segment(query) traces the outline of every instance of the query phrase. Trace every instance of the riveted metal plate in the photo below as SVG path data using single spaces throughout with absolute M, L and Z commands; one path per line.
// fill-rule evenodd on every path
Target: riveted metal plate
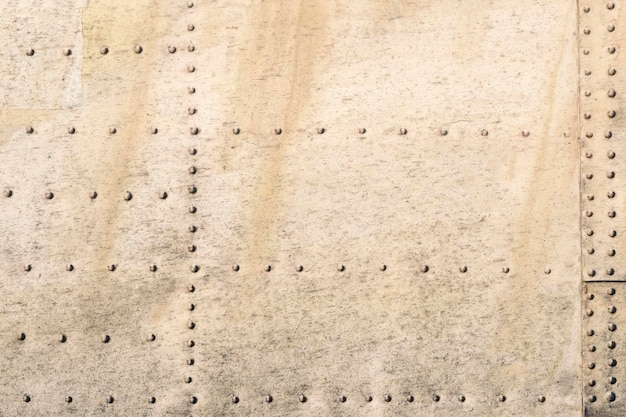
M 580 145 L 578 139 L 578 9 L 567 1 L 480 2 L 480 6 L 448 0 L 391 2 L 183 1 L 85 2 L 69 8 L 44 0 L 39 7 L 0 6 L 1 14 L 41 22 L 39 30 L 57 31 L 43 19 L 70 15 L 77 39 L 68 56 L 59 42 L 58 61 L 40 53 L 51 39 L 3 37 L 11 54 L 7 68 L 30 64 L 29 75 L 1 75 L 15 92 L 23 78 L 33 86 L 41 79 L 50 91 L 32 89 L 6 96 L 0 118 L 3 237 L 0 287 L 6 300 L 0 315 L 0 414 L 11 415 L 404 415 L 569 416 L 581 413 L 580 210 Z M 64 87 L 48 80 L 59 71 L 77 71 L 81 80 Z

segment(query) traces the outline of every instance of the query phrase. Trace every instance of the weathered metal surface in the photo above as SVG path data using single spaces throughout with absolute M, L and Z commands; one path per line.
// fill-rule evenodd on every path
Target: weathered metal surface
M 589 261 L 586 237 L 581 237 L 580 175 L 588 162 L 580 160 L 579 124 L 579 12 L 574 1 L 386 2 L 196 1 L 74 2 L 70 5 L 39 1 L 2 4 L 3 90 L 0 114 L 2 235 L 0 349 L 0 415 L 400 415 L 569 416 L 583 413 L 582 390 L 580 285 Z

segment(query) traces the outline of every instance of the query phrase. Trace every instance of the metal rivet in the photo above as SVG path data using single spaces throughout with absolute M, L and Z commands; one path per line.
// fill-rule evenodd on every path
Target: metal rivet
M 110 128 L 109 126 L 109 130 L 108 130 L 110 134 L 115 134 L 117 131 L 116 127 L 111 126 Z
M 166 199 L 168 196 L 167 192 L 163 191 L 159 193 L 159 198 L 162 199 Z
M 546 268 L 544 271 L 545 274 L 549 274 L 551 273 L 551 269 L 550 268 Z
M 169 46 L 168 49 L 169 53 L 175 53 L 176 51 L 176 47 L 174 46 Z
M 304 269 L 302 265 L 300 265 L 296 267 L 296 271 L 298 272 L 302 272 Z
M 507 267 L 503 267 L 502 270 L 503 273 L 509 273 L 510 269 Z
M 65 269 L 70 272 L 74 270 L 74 266 L 71 264 L 67 264 Z
M 607 50 L 610 54 L 614 54 L 616 52 L 616 48 L 614 47 L 608 47 Z
M 187 248 L 189 252 L 195 252 L 197 248 L 196 246 L 192 244 L 193 245 L 189 245 Z
M 610 131 L 606 131 L 604 134 L 605 138 L 610 139 L 612 136 L 612 132 Z
M 586 97 L 590 97 L 591 95 L 591 91 L 587 90 L 585 90 L 584 94 Z
M 306 402 L 307 400 L 306 396 L 302 394 L 299 397 L 299 401 L 302 403 Z
M 365 398 L 366 402 L 371 402 L 373 400 L 372 396 L 366 396 Z
M 115 264 L 111 264 L 107 266 L 107 269 L 112 272 L 116 270 L 116 266 Z
M 265 400 L 267 403 L 271 403 L 273 401 L 273 397 L 271 395 L 267 395 L 265 398 Z
M 190 31 L 193 31 L 195 28 L 196 27 L 192 24 L 188 24 L 187 28 L 189 32 Z
M 155 264 L 149 266 L 150 273 L 151 272 L 156 272 L 158 268 L 157 269 L 157 265 L 153 265 Z
M 196 51 L 194 50 L 196 49 L 194 45 L 188 45 L 187 50 L 190 52 Z
M 499 402 L 505 402 L 506 400 L 506 396 L 502 395 L 501 394 L 498 398 Z
M 588 276 L 592 277 L 596 275 L 596 271 L 593 269 L 591 269 L 587 271 Z
M 188 329 L 189 329 L 193 330 L 196 326 L 196 325 L 193 321 L 189 321 L 187 325 Z
M 109 343 L 111 339 L 109 335 L 104 335 L 102 338 L 102 342 L 105 343 Z
M 189 1 L 188 3 L 187 1 L 187 6 L 188 8 L 192 8 L 194 5 L 195 4 L 191 1 Z
M 102 55 L 106 55 L 109 51 L 108 47 L 101 47 L 100 52 Z
M 607 3 L 607 9 L 611 10 L 614 9 L 615 5 L 616 4 L 612 2 L 608 2 L 610 3 Z
M 589 352 L 595 352 L 596 350 L 596 346 L 592 345 L 590 345 L 588 349 Z
M 615 256 L 616 252 L 614 249 L 610 249 L 607 251 L 607 255 L 613 257 L 611 256 Z
M 282 129 L 280 128 L 276 128 L 275 130 L 274 128 L 274 132 L 276 135 L 280 135 L 282 133 Z
M 594 386 L 596 385 L 596 381 L 594 380 L 589 380 L 588 383 L 589 386 Z
M 597 398 L 596 397 L 595 395 L 589 395 L 587 398 L 588 401 L 591 402 L 595 402 Z
M 49 200 L 53 199 L 54 195 L 52 192 L 49 191 L 45 193 L 45 198 Z
M 237 404 L 239 402 L 239 398 L 237 396 L 233 396 L 232 398 L 232 402 L 233 404 Z
M 587 199 L 590 201 L 594 200 L 594 195 L 587 195 Z
M 197 149 L 192 147 L 188 149 L 189 154 L 192 155 L 196 155 L 197 153 Z
M 609 268 L 607 269 L 606 270 L 606 274 L 610 276 L 614 275 L 615 272 L 613 268 Z
M 605 397 L 608 402 L 612 402 L 615 401 L 616 395 L 615 397 L 615 393 L 611 392 L 610 392 L 606 394 Z
M 197 212 L 197 208 L 195 206 L 191 206 L 190 208 L 189 206 L 188 212 L 192 214 Z
M 607 93 L 608 97 L 611 97 L 612 98 L 616 96 L 616 91 L 613 89 L 609 89 Z
M 33 56 L 35 52 L 34 49 L 27 49 L 26 51 L 26 55 L 29 56 Z
M 241 132 L 240 128 L 233 128 L 232 133 L 233 131 L 233 134 L 237 135 Z
M 588 236 L 592 236 L 594 234 L 593 230 L 589 229 L 587 230 L 586 231 L 586 235 Z
M 191 65 L 187 66 L 187 71 L 191 73 L 195 72 L 196 68 L 194 67 L 196 66 Z
M 386 272 L 387 266 L 384 264 L 382 264 L 379 268 L 379 270 L 384 272 L 385 270 Z
M 611 314 L 617 313 L 616 312 L 617 310 L 615 306 L 611 306 L 607 308 L 607 311 Z
M 458 397 L 458 401 L 463 402 L 466 400 L 465 396 L 461 395 Z
M 271 265 L 267 265 L 264 269 L 266 272 L 270 272 L 272 269 Z
M 615 30 L 615 26 L 611 24 L 607 26 L 607 30 L 610 32 L 613 32 Z
M 589 173 L 584 176 L 588 179 L 592 179 L 593 178 L 593 174 Z
M 588 113 L 584 113 L 584 118 L 588 120 L 589 119 L 591 118 L 591 114 L 587 112 Z
M 34 132 L 34 128 L 30 125 L 26 127 L 25 130 L 27 134 L 32 134 Z
M 147 340 L 151 342 L 155 341 L 156 339 L 156 335 L 154 334 L 150 334 L 147 336 Z
M 317 133 L 320 134 L 324 134 L 325 132 L 325 128 L 321 127 L 317 128 Z
M 589 369 L 594 369 L 595 367 L 595 363 L 591 362 L 589 363 L 587 364 L 589 365 L 587 365 Z
M 429 270 L 429 266 L 427 265 L 422 265 L 420 269 L 421 272 L 423 273 L 427 273 Z
M 194 285 L 190 285 L 187 287 L 187 291 L 191 293 L 193 293 L 195 291 L 195 287 Z M 196 268 L 200 269 L 196 266 L 193 266 L 192 269 L 193 271 Z
M 467 267 L 465 266 L 461 266 L 459 269 L 460 272 L 463 273 L 467 272 Z
M 77 130 L 73 127 L 68 127 L 68 130 L 67 130 L 69 134 L 74 134 L 76 131 Z
M 18 334 L 18 340 L 23 341 L 27 338 L 26 337 L 25 332 L 24 334 L 23 332 Z
M 3 192 L 3 195 L 8 198 L 9 198 L 13 195 L 13 191 L 9 189 L 5 189 Z
M 200 269 L 201 268 L 197 265 L 192 265 L 190 268 L 191 272 L 195 273 L 199 271 Z
M 480 133 L 481 133 L 482 136 L 488 136 L 488 130 L 484 129 L 482 129 Z
M 537 401 L 541 403 L 545 402 L 546 398 L 545 396 L 541 395 L 539 397 L 538 395 Z
M 609 331 L 613 331 L 612 332 L 616 330 L 617 328 L 617 327 L 614 323 L 610 323 L 607 327 Z
M 384 401 L 386 402 L 390 402 L 392 399 L 392 397 L 388 394 L 384 396 Z
M 588 138 L 592 138 L 593 136 L 593 132 L 589 131 L 587 132 L 586 133 L 586 137 Z
M 614 230 L 610 230 L 612 231 L 609 231 L 608 236 L 611 237 L 615 237 L 617 234 L 618 233 Z
M 438 395 L 433 395 L 432 399 L 433 399 L 434 402 L 439 402 L 440 400 L 440 396 Z
M 340 273 L 341 272 L 345 271 L 345 266 L 341 264 L 337 266 L 337 269 Z
M 607 197 L 610 198 L 614 198 L 616 193 L 614 191 L 610 191 L 607 193 Z
M 617 378 L 613 377 L 609 377 L 607 380 L 608 383 L 612 385 L 616 383 L 617 383 Z
M 195 194 L 197 191 L 197 187 L 194 185 L 192 185 L 188 187 L 188 192 L 192 194 Z
M 616 111 L 612 110 L 611 110 L 607 112 L 607 116 L 610 118 L 614 118 L 616 115 Z
M 189 115 L 193 115 L 197 113 L 197 109 L 192 107 L 188 107 L 188 113 Z
M 197 135 L 199 132 L 199 128 L 197 127 L 191 127 L 190 129 L 190 133 L 193 135 Z
M 615 359 L 610 359 L 608 363 L 609 366 L 611 367 L 615 367 L 617 364 L 617 360 Z
M 194 87 L 188 87 L 188 93 L 190 94 L 194 94 L 196 92 L 196 88 Z
M 586 333 L 588 336 L 593 336 L 595 333 L 593 329 L 589 329 Z
M 448 134 L 448 130 L 443 128 L 439 130 L 439 134 L 442 136 L 446 136 Z
M 594 248 L 588 248 L 587 251 L 588 255 L 589 253 L 590 255 L 595 253 L 595 252 Z
M 152 129 L 151 127 L 151 133 L 153 134 L 157 134 L 158 132 L 159 131 L 157 127 L 153 127 Z
M 587 13 L 590 11 L 590 7 L 589 6 L 585 6 L 583 9 L 584 12 Z
M 195 309 L 195 305 L 194 303 L 190 303 L 188 306 L 188 310 L 190 311 L 194 311 Z
M 586 315 L 588 316 L 592 316 L 593 314 L 593 310 L 590 309 L 586 311 Z
M 232 270 L 236 272 L 240 270 L 240 266 L 236 264 L 237 265 L 233 265 L 232 268 Z
M 32 270 L 32 266 L 29 264 L 27 264 L 23 266 L 24 271 L 28 272 Z
M 186 361 L 187 365 L 189 366 L 193 366 L 195 362 L 196 361 L 192 358 L 188 358 Z
M 400 128 L 399 133 L 401 135 L 406 135 L 407 133 L 407 129 L 405 128 Z
M 359 128 L 358 132 L 361 134 L 365 134 L 366 133 L 366 129 L 364 128 Z
M 584 55 L 588 55 L 590 53 L 589 49 L 585 49 L 587 48 L 583 49 L 583 53 Z
M 143 49 L 140 45 L 136 45 L 133 47 L 133 51 L 138 54 L 140 54 L 143 50 Z
M 132 198 L 133 197 L 131 192 L 127 191 L 126 190 L 124 197 L 124 198 L 126 201 L 130 201 Z
M 528 137 L 530 134 L 530 132 L 526 130 L 523 130 L 522 132 L 522 136 L 524 137 Z
M 63 54 L 66 56 L 70 56 L 72 54 L 72 50 L 68 48 L 67 48 L 63 50 Z
M 589 28 L 585 28 L 583 31 L 584 34 L 589 35 L 591 31 L 590 30 Z
M 154 404 L 156 402 L 156 398 L 154 397 L 149 397 L 148 401 L 150 404 Z
M 31 401 L 31 397 L 28 395 L 23 395 L 23 401 L 28 403 L 29 402 Z
M 591 294 L 587 294 L 586 298 L 589 300 L 593 300 L 595 297 L 593 293 L 589 293 Z
M 616 70 L 613 68 L 612 68 L 608 70 L 608 74 L 611 76 L 615 75 L 616 74 Z
M 195 233 L 197 231 L 197 227 L 193 225 L 190 225 L 188 229 L 190 231 L 188 232 Z
M 591 70 L 586 70 L 585 69 L 584 74 L 588 76 L 591 75 Z
M 65 399 L 65 402 L 69 404 L 70 403 L 72 403 L 73 399 L 71 396 L 67 396 Z
M 585 214 L 587 217 L 591 217 L 593 216 L 593 212 L 591 211 L 586 211 Z
M 339 402 L 343 402 L 342 403 L 346 402 L 347 398 L 347 397 L 342 395 L 342 396 L 339 397 Z
M 189 346 L 190 348 L 195 346 L 195 342 L 192 340 L 188 340 L 186 344 L 188 348 Z
M 193 396 L 190 396 L 189 398 L 189 402 L 192 404 L 196 404 L 198 400 L 197 397 Z
M 614 341 L 609 341 L 607 345 L 608 348 L 610 349 L 614 349 L 616 346 L 616 342 Z
M 608 151 L 607 153 L 607 157 L 610 159 L 614 159 L 616 155 L 614 151 Z
M 406 401 L 408 402 L 412 402 L 414 401 L 414 397 L 413 395 L 409 395 L 406 397 Z

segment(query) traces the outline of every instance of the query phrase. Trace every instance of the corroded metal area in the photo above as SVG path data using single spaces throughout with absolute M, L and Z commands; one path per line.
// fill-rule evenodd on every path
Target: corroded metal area
M 594 176 L 611 169 L 619 176 L 619 149 L 591 150 L 594 158 L 583 158 L 586 149 L 599 143 L 577 138 L 588 127 L 578 115 L 600 108 L 616 98 L 591 102 L 581 95 L 585 68 L 619 67 L 618 61 L 601 62 L 603 38 L 584 56 L 583 26 L 590 25 L 593 35 L 611 22 L 619 29 L 619 7 L 595 6 L 588 13 L 571 1 L 265 1 L 85 1 L 10 1 L 0 6 L 3 94 L 0 98 L 0 176 L 3 244 L 0 248 L 0 287 L 5 301 L 0 312 L 0 415 L 195 415 L 389 415 L 572 416 L 588 411 L 580 346 L 586 325 L 581 306 L 581 278 L 589 268 L 620 270 L 620 264 L 586 252 L 591 245 L 606 252 L 610 245 L 580 231 L 616 228 L 619 243 L 619 197 L 606 203 L 584 176 L 592 159 Z M 611 150 L 618 156 L 602 162 L 595 155 Z M 604 80 L 588 77 L 594 95 Z M 611 117 L 616 136 L 621 118 Z M 594 140 L 605 126 L 593 125 Z

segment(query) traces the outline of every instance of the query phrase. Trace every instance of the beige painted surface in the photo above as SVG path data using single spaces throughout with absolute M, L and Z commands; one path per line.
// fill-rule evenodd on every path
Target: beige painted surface
M 588 14 L 573 1 L 209 1 L 97 1 L 11 1 L 0 5 L 1 84 L 0 107 L 0 186 L 13 194 L 0 197 L 2 215 L 0 341 L 0 415 L 166 415 L 565 416 L 582 415 L 588 396 L 582 362 L 581 278 L 591 266 L 601 272 L 612 266 L 620 278 L 621 258 L 589 258 L 585 211 L 587 192 L 585 148 L 600 143 L 579 139 L 588 105 L 605 113 L 609 98 L 591 102 L 582 92 L 586 87 L 606 98 L 604 79 L 582 80 L 587 61 L 595 76 L 620 63 L 619 52 L 601 62 L 607 40 L 597 37 L 590 55 L 579 53 L 589 39 L 579 38 L 579 23 L 614 35 L 619 46 L 621 6 L 594 5 Z M 618 147 L 614 159 L 595 158 L 609 151 L 592 149 L 595 178 L 609 169 L 624 175 Z M 621 200 L 617 196 L 611 219 L 605 202 L 591 218 L 620 232 Z M 609 125 L 619 139 L 620 117 L 600 122 L 593 114 L 594 132 Z M 600 413 L 625 401 L 617 391 L 617 402 L 596 401 Z M 614 108 L 622 110 L 619 88 Z

